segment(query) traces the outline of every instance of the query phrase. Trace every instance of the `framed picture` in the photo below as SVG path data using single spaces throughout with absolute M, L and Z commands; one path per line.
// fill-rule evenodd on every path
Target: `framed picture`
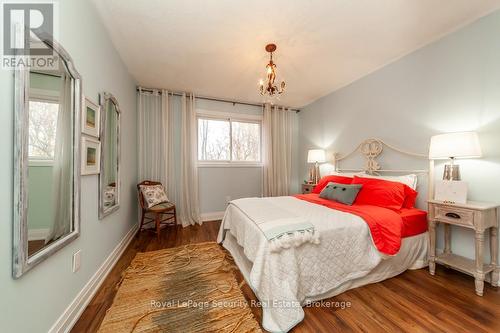
M 100 155 L 101 143 L 97 140 L 93 138 L 85 137 L 85 135 L 82 139 L 82 147 L 81 170 L 81 174 L 85 175 L 100 174 Z
M 87 98 L 84 98 L 84 106 L 82 109 L 82 133 L 99 139 L 100 121 L 100 106 L 95 103 Z
M 435 182 L 435 200 L 451 203 L 465 204 L 467 201 L 467 195 L 468 187 L 466 181 L 457 181 L 441 180 Z

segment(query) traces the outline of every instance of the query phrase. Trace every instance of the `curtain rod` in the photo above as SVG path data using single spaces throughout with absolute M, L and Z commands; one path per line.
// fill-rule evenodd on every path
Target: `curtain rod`
M 252 106 L 261 107 L 265 104 L 263 103 L 254 103 L 238 101 L 223 99 L 211 97 L 203 96 L 195 96 L 195 98 L 200 99 L 214 101 L 229 103 L 233 104 L 234 105 L 236 104 Z M 137 86 L 136 91 L 140 91 L 151 92 L 151 93 L 156 92 L 160 94 L 162 93 L 160 89 L 148 88 L 138 87 Z M 168 92 L 171 94 L 177 96 L 181 96 L 184 94 L 180 92 Z M 289 110 L 297 112 L 297 113 L 300 112 L 300 109 L 289 108 Z M 185 94 L 188 95 L 188 93 Z

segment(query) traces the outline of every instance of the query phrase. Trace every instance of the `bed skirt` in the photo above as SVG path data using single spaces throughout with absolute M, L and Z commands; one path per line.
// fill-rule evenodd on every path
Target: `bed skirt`
M 409 269 L 419 269 L 427 266 L 428 262 L 427 256 L 428 244 L 428 233 L 426 232 L 415 236 L 404 238 L 399 252 L 397 255 L 389 257 L 383 260 L 369 273 L 362 277 L 347 281 L 339 286 L 325 293 L 318 295 L 308 295 L 303 305 L 315 301 L 317 301 L 335 296 L 345 291 L 365 285 L 382 281 L 400 274 Z M 235 237 L 229 232 L 227 232 L 223 245 L 231 254 L 245 279 L 248 283 L 250 273 L 252 266 L 252 262 L 245 256 L 243 248 L 237 242 Z

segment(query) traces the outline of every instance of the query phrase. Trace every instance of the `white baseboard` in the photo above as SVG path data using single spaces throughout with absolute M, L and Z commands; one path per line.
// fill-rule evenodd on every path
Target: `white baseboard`
M 221 212 L 212 212 L 199 214 L 202 222 L 211 221 L 222 220 L 222 219 L 224 215 L 224 211 L 219 211 Z
M 138 229 L 138 225 L 135 225 L 118 244 L 97 271 L 78 294 L 72 302 L 49 330 L 49 333 L 69 332 L 75 324 L 87 306 L 90 302 L 105 279 L 111 270 L 117 262 L 135 235 Z
M 48 235 L 50 231 L 50 229 L 48 228 L 44 228 L 40 229 L 29 229 L 28 232 L 28 241 L 39 240 L 45 240 Z

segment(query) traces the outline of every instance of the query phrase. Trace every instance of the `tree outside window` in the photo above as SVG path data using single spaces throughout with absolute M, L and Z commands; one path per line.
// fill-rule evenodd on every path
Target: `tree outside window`
M 261 124 L 257 122 L 232 120 L 228 119 L 214 119 L 198 118 L 198 161 L 229 162 L 261 162 Z
M 29 103 L 29 126 L 28 151 L 29 159 L 36 160 L 54 160 L 54 155 L 57 123 L 59 104 L 57 103 L 42 101 L 35 101 L 31 100 Z

